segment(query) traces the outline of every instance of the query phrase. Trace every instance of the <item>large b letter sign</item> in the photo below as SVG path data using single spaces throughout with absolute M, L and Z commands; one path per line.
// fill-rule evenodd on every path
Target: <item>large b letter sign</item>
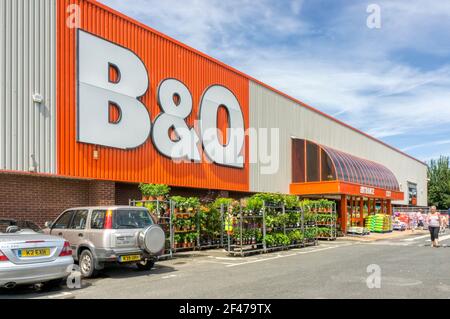
M 148 88 L 149 81 L 145 66 L 142 62 L 133 52 L 80 30 L 78 34 L 78 141 L 123 149 L 135 148 L 144 143 L 150 135 L 151 123 L 147 109 L 137 98 L 145 94 Z M 118 123 L 109 123 L 109 107 L 112 102 L 120 109 L 120 119 Z M 110 82 L 109 73 L 111 64 L 115 66 L 120 74 L 119 81 L 114 83 Z
M 152 124 L 147 109 L 138 99 L 148 91 L 149 80 L 146 68 L 142 61 L 131 51 L 83 31 L 78 30 L 78 114 L 77 118 L 79 142 L 94 144 L 123 149 L 135 148 L 143 144 L 149 136 Z M 206 89 L 201 100 L 198 117 L 200 137 L 194 128 L 187 127 L 186 118 L 191 114 L 193 107 L 193 99 L 187 86 L 177 79 L 164 79 L 159 85 L 157 92 L 157 99 L 162 112 L 156 117 L 152 131 L 153 144 L 160 153 L 172 159 L 186 158 L 199 163 L 201 159 L 198 142 L 202 142 L 204 151 L 209 159 L 218 164 L 238 168 L 244 167 L 244 160 L 241 154 L 245 141 L 243 114 L 238 101 L 230 90 L 220 85 L 215 85 Z M 220 106 L 227 109 L 229 123 L 228 141 L 225 146 L 220 142 L 217 130 L 217 117 Z M 109 110 L 111 103 L 120 110 L 119 122 L 109 122 Z M 110 69 L 112 65 L 118 74 L 118 81 L 110 81 Z M 172 133 L 177 136 L 174 140 Z

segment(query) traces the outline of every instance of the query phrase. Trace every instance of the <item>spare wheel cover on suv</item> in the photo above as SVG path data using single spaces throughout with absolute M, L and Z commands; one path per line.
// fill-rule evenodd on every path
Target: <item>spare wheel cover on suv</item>
M 139 245 L 148 252 L 154 254 L 158 253 L 164 248 L 165 242 L 165 236 L 164 232 L 160 226 L 156 225 L 152 225 L 147 228 L 139 233 Z

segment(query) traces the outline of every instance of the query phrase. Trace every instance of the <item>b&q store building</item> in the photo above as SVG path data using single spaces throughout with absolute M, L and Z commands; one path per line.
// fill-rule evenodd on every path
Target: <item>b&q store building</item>
M 72 206 L 127 204 L 129 198 L 140 198 L 137 186 L 140 182 L 169 184 L 176 193 L 206 196 L 226 196 L 241 197 L 256 192 L 276 192 L 296 194 L 306 197 L 327 197 L 337 200 L 343 227 L 349 222 L 349 213 L 356 207 L 365 207 L 371 211 L 377 208 L 389 212 L 393 204 L 425 206 L 427 202 L 427 173 L 425 164 L 398 150 L 181 43 L 176 41 L 93 0 L 1 0 L 0 9 L 0 217 L 27 218 L 41 223 L 56 216 L 62 210 Z M 267 164 L 251 151 L 261 137 L 257 132 L 260 128 L 277 129 L 278 163 L 275 173 L 263 173 Z M 216 128 L 251 129 L 250 133 L 220 136 Z

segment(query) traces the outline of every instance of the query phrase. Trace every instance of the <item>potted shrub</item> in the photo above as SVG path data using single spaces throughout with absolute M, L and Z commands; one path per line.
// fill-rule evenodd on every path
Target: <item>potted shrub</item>
M 186 231 L 190 230 L 191 228 L 192 221 L 189 219 L 185 219 L 184 221 L 184 225 L 183 230 Z
M 259 213 L 263 206 L 264 201 L 259 197 L 257 196 L 251 196 L 246 202 L 246 208 L 250 211 L 257 213 Z
M 153 188 L 154 194 L 155 197 L 156 195 L 156 199 L 160 201 L 164 201 L 166 197 L 169 193 L 170 192 L 170 188 L 168 185 L 162 184 L 155 184 Z
M 328 202 L 327 208 L 327 212 L 330 213 L 332 213 L 333 209 L 333 204 L 335 203 L 331 202 Z
M 174 248 L 178 248 L 179 247 L 179 243 L 181 243 L 181 235 L 177 234 L 175 234 L 174 237 Z
M 291 232 L 288 235 L 289 238 L 291 243 L 293 244 L 297 244 L 303 241 L 303 235 L 301 231 L 299 230 L 295 230 Z
M 290 227 L 294 227 L 299 223 L 300 219 L 300 213 L 297 211 L 290 211 L 288 214 L 288 223 L 292 226 Z
M 141 183 L 138 187 L 142 194 L 142 198 L 144 201 L 147 200 L 154 200 L 149 198 L 152 196 L 152 186 L 151 184 L 147 184 Z
M 144 201 L 145 200 L 150 200 L 152 201 L 156 199 L 160 200 L 160 201 L 165 199 L 165 196 L 169 193 L 170 189 L 167 185 L 159 184 L 146 184 L 142 183 L 138 186 L 143 196 Z
M 297 196 L 293 195 L 285 195 L 284 198 L 284 203 L 286 208 L 289 209 L 293 209 L 297 207 L 298 205 L 298 201 Z
M 285 225 L 289 223 L 289 215 L 287 214 L 280 214 L 276 217 L 276 221 L 279 227 L 283 227 Z
M 275 240 L 273 236 L 273 235 L 268 234 L 264 237 L 264 241 L 266 245 L 266 247 L 270 248 L 270 247 L 274 246 L 275 242 Z
M 196 234 L 194 233 L 190 233 L 186 235 L 188 242 L 188 247 L 193 247 L 193 244 L 196 238 Z
M 183 212 L 185 206 L 186 198 L 185 198 L 181 196 L 173 196 L 170 198 L 174 205 L 174 213 L 177 214 Z M 179 218 L 179 216 L 176 217 Z
M 197 210 L 200 206 L 200 202 L 198 198 L 196 197 L 188 197 L 186 201 L 186 208 L 189 213 L 191 213 Z
M 183 231 L 184 227 L 184 222 L 186 222 L 182 219 L 176 219 L 175 224 L 176 230 L 179 231 Z
M 245 217 L 246 216 L 249 215 L 249 211 L 248 213 L 249 208 L 247 206 L 248 199 L 244 198 L 240 200 L 240 205 L 243 209 L 243 213 Z
M 225 198 L 219 197 L 212 203 L 212 207 L 220 211 L 220 210 L 223 204 L 224 209 L 226 210 L 228 206 L 230 206 L 233 200 L 230 198 Z
M 268 232 L 272 231 L 274 225 L 276 221 L 275 217 L 269 215 L 265 217 L 265 222 L 267 229 Z

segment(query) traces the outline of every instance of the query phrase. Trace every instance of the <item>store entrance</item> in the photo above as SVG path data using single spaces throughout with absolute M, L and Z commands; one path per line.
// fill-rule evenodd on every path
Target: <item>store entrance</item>
M 341 228 L 343 234 L 365 235 L 371 232 L 384 233 L 392 231 L 392 209 L 391 200 L 385 199 L 373 198 L 361 196 L 354 196 L 342 195 L 339 206 L 340 208 L 339 221 Z

